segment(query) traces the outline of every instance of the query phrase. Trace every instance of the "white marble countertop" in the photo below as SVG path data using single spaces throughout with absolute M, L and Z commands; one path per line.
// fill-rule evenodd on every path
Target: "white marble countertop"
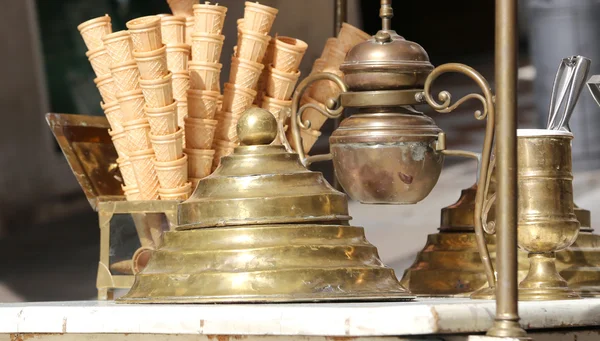
M 309 304 L 186 305 L 127 305 L 99 301 L 0 304 L 0 334 L 17 333 L 64 333 L 91 334 L 113 333 L 156 334 L 254 335 L 352 336 L 391 336 L 466 333 L 483 332 L 491 326 L 495 308 L 494 301 L 477 301 L 466 299 L 422 299 L 412 302 Z M 581 300 L 542 302 L 520 302 L 521 324 L 528 329 L 544 329 L 595 326 L 600 326 L 600 299 L 585 299 Z

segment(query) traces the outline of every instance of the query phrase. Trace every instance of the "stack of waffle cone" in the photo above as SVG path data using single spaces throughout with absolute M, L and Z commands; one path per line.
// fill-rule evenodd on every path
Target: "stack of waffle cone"
M 253 105 L 257 96 L 258 82 L 265 67 L 262 63 L 266 53 L 271 38 L 269 34 L 278 10 L 274 8 L 253 2 L 245 2 L 244 18 L 238 20 L 238 39 L 231 62 L 230 77 L 224 88 L 222 106 L 215 117 L 218 122 L 213 145 L 215 152 L 214 169 L 220 162 L 220 158 L 230 154 L 239 142 L 236 129 L 238 120 L 247 108 Z
M 183 44 L 183 20 L 170 16 L 150 16 L 132 20 L 127 23 L 131 38 L 131 54 L 137 66 L 138 74 L 137 88 L 122 93 L 119 98 L 122 108 L 126 108 L 128 121 L 124 126 L 129 145 L 130 159 L 142 200 L 168 199 L 187 199 L 190 193 L 187 177 L 187 158 L 183 153 L 183 131 L 178 124 L 177 102 L 174 102 L 173 79 L 180 80 L 179 72 L 186 72 L 187 64 L 187 46 Z M 163 44 L 162 27 L 169 33 L 164 38 L 168 45 Z
M 311 73 L 324 72 L 328 72 L 343 77 L 343 73 L 338 69 L 343 62 L 348 51 L 356 45 L 371 38 L 368 34 L 353 26 L 344 22 L 337 38 L 329 38 L 326 43 L 321 56 L 314 63 Z M 324 108 L 327 100 L 331 98 L 336 98 L 340 93 L 339 87 L 332 81 L 324 80 L 315 83 L 306 91 L 301 101 L 302 105 L 309 104 L 319 107 Z M 310 130 L 301 130 L 301 134 L 304 148 L 307 153 L 310 150 L 320 135 L 319 130 L 327 119 L 315 109 L 310 107 L 303 111 L 302 121 L 310 120 L 311 126 Z M 287 132 L 288 141 L 293 145 L 293 140 L 291 134 L 291 130 Z
M 188 174 L 194 188 L 196 183 L 201 179 L 210 175 L 212 162 L 215 152 L 212 147 L 217 124 L 215 117 L 218 101 L 220 97 L 220 75 L 222 66 L 219 62 L 224 41 L 222 31 L 227 8 L 223 6 L 206 2 L 202 4 L 194 4 L 193 9 L 193 18 L 188 18 L 186 29 L 186 38 L 191 46 L 191 59 L 188 64 L 189 74 L 185 88 L 181 86 L 180 91 L 187 100 L 185 104 L 186 115 L 180 115 L 179 122 L 183 125 L 185 133 L 185 147 L 184 152 L 188 158 Z M 184 111 L 184 104 L 180 103 L 180 108 Z

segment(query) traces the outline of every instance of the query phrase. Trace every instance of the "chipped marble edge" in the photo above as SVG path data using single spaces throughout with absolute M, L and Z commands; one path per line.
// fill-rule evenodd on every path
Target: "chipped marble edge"
M 466 299 L 423 299 L 417 302 L 371 303 L 229 305 L 127 305 L 96 301 L 40 303 L 0 304 L 0 333 L 117 333 L 235 335 L 292 335 L 315 336 L 386 336 L 442 334 L 483 332 L 491 327 L 495 306 L 493 301 L 474 301 Z M 596 326 L 600 325 L 600 299 L 544 302 L 520 302 L 520 311 L 523 327 L 530 329 L 540 329 Z

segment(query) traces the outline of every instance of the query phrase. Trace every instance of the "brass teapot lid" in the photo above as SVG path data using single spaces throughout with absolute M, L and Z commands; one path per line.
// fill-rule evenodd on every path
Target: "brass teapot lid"
M 419 44 L 405 39 L 390 28 L 390 21 L 393 16 L 393 11 L 390 3 L 383 2 L 380 14 L 383 22 L 383 28 L 374 36 L 368 40 L 353 47 L 346 56 L 344 63 L 340 66 L 340 70 L 345 73 L 345 79 L 350 89 L 356 91 L 409 89 L 423 86 L 426 78 L 433 69 L 427 53 Z
M 241 145 L 235 149 L 233 154 L 222 158 L 219 168 L 211 175 L 201 180 L 190 199 L 179 205 L 178 230 L 183 230 L 207 227 L 285 223 L 332 222 L 345 223 L 350 220 L 346 196 L 329 185 L 321 173 L 309 171 L 302 164 L 297 154 L 288 153 L 283 146 L 274 146 L 268 145 L 277 137 L 277 124 L 275 118 L 266 110 L 254 107 L 247 110 L 237 123 L 238 135 Z

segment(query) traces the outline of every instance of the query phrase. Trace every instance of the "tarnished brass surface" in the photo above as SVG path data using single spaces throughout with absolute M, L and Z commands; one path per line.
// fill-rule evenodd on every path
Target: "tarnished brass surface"
M 307 171 L 299 161 L 298 155 L 285 152 L 282 146 L 268 146 L 276 136 L 277 128 L 273 116 L 263 109 L 250 109 L 239 119 L 238 128 L 241 142 L 254 145 L 236 147 L 233 155 L 222 159 L 221 165 L 213 175 L 200 181 L 191 199 L 179 205 L 179 221 L 188 223 L 165 234 L 162 245 L 152 255 L 146 267 L 135 276 L 135 282 L 130 292 L 120 301 L 128 303 L 288 302 L 375 300 L 405 300 L 414 298 L 398 283 L 393 271 L 382 264 L 375 247 L 366 241 L 362 227 L 348 226 L 346 196 L 330 187 L 320 174 Z
M 422 91 L 422 89 L 409 89 L 407 90 L 368 91 L 345 92 L 340 94 L 340 102 L 342 106 L 347 108 L 350 107 L 362 108 L 367 107 L 392 107 L 422 104 L 422 101 L 418 100 L 418 96 Z
M 146 268 L 136 276 L 135 284 L 121 302 L 134 303 L 246 302 L 343 301 L 362 300 L 402 300 L 411 298 L 397 281 L 392 270 L 384 266 L 378 257 L 376 248 L 365 239 L 363 228 L 339 225 L 286 224 L 226 227 L 169 232 L 165 234 L 163 246 L 155 252 Z
M 50 113 L 46 115 L 46 119 L 69 165 L 93 209 L 97 210 L 98 201 L 117 200 L 125 200 L 121 189 L 122 179 L 116 163 L 117 155 L 108 132 L 110 127 L 105 117 L 97 116 L 58 114 Z

